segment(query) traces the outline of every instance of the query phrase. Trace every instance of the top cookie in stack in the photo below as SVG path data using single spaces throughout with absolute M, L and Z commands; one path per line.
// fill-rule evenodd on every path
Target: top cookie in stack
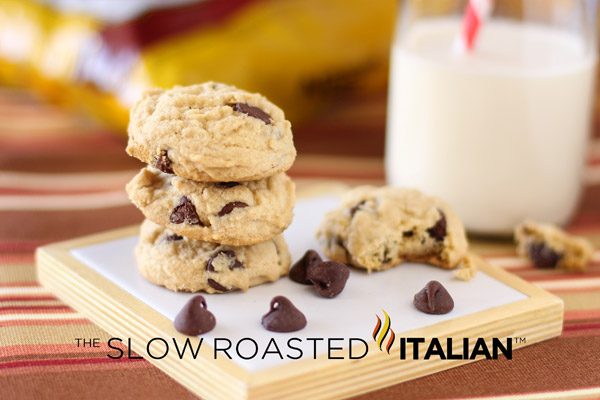
M 286 120 L 283 111 L 259 94 L 245 92 L 232 86 L 210 82 L 202 84 L 165 90 L 157 89 L 146 92 L 143 97 L 133 108 L 131 112 L 127 153 L 167 173 L 198 182 L 234 182 L 259 180 L 289 170 L 296 157 L 290 122 Z
M 291 166 L 296 156 L 290 122 L 286 120 L 283 111 L 259 94 L 249 93 L 228 85 L 210 82 L 202 84 L 165 90 L 156 89 L 146 92 L 131 110 L 127 153 L 149 164 L 137 174 L 127 186 L 129 197 L 149 221 L 163 228 L 145 228 L 141 232 L 165 232 L 165 240 L 142 237 L 141 242 L 166 243 L 171 247 L 185 244 L 186 250 L 162 247 L 166 254 L 161 261 L 169 263 L 169 256 L 178 267 L 168 272 L 155 271 L 161 278 L 149 275 L 150 261 L 137 251 L 138 265 L 146 277 L 158 284 L 173 280 L 174 270 L 178 274 L 187 269 L 196 268 L 191 260 L 181 259 L 181 254 L 191 254 L 200 247 L 209 261 L 205 269 L 211 274 L 219 272 L 215 265 L 220 265 L 230 282 L 232 273 L 251 275 L 249 271 L 237 271 L 244 262 L 235 257 L 249 253 L 248 247 L 277 239 L 278 270 L 289 267 L 289 254 L 281 255 L 282 239 L 278 237 L 291 222 L 294 203 L 294 184 L 285 173 Z M 193 286 L 173 284 L 171 288 L 191 291 L 203 290 L 202 284 Z M 211 262 L 209 248 L 222 262 Z M 161 255 L 152 249 L 153 257 Z

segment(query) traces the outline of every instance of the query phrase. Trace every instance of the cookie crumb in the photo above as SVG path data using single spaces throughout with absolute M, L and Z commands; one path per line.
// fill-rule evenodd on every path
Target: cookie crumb
M 526 220 L 515 228 L 515 239 L 517 243 L 517 252 L 520 256 L 528 258 L 536 267 L 543 268 L 556 268 L 571 271 L 581 272 L 586 271 L 593 254 L 594 249 L 591 243 L 587 239 L 569 234 L 554 225 L 540 223 L 530 220 Z
M 456 279 L 464 281 L 469 281 L 474 278 L 477 273 L 478 268 L 474 259 L 470 256 L 466 256 L 460 264 L 458 269 L 453 272 L 453 275 Z

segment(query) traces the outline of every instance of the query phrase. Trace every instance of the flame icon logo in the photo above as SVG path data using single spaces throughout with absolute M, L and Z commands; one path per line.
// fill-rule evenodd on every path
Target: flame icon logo
M 385 310 L 382 310 L 384 315 L 384 321 L 382 327 L 382 321 L 378 315 L 376 314 L 377 320 L 372 336 L 381 351 L 383 351 L 383 343 L 386 338 L 389 334 L 385 349 L 389 355 L 389 353 L 395 339 L 395 334 L 391 327 L 391 320 L 389 316 Z

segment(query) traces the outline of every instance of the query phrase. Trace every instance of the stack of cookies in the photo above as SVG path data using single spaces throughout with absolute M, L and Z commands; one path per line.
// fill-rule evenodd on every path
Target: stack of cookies
M 164 90 L 156 89 L 145 93 L 132 109 L 129 127 L 128 154 L 148 164 L 126 185 L 129 197 L 145 216 L 136 253 L 137 265 L 142 275 L 154 283 L 176 291 L 215 293 L 241 289 L 276 280 L 287 273 L 290 263 L 290 256 L 281 232 L 291 223 L 295 197 L 293 181 L 285 174 L 296 157 L 290 122 L 286 120 L 283 111 L 261 95 L 246 92 L 231 86 L 210 82 L 203 84 Z

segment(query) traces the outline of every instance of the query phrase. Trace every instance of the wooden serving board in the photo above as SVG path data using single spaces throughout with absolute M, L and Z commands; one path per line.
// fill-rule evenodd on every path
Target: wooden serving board
M 328 399 L 349 397 L 465 364 L 473 360 L 400 359 L 399 338 L 438 338 L 442 343 L 453 337 L 456 346 L 462 346 L 462 338 L 468 338 L 471 343 L 481 336 L 489 345 L 493 338 L 513 338 L 513 350 L 559 335 L 562 331 L 563 305 L 560 299 L 501 269 L 477 259 L 480 271 L 471 282 L 453 280 L 452 272 L 420 264 L 405 264 L 387 271 L 369 274 L 354 269 L 343 293 L 334 299 L 318 298 L 309 287 L 293 283 L 287 278 L 240 293 L 205 295 L 209 308 L 217 318 L 217 328 L 202 337 L 204 342 L 196 359 L 189 352 L 181 359 L 172 348 L 163 359 L 145 358 L 193 392 L 206 399 Z M 153 338 L 175 339 L 182 345 L 187 338 L 174 330 L 172 322 L 174 316 L 192 294 L 174 293 L 146 282 L 137 274 L 133 253 L 138 227 L 131 227 L 42 247 L 37 252 L 38 275 L 41 283 L 70 305 L 115 337 L 131 339 L 133 351 L 147 357 L 146 344 Z M 332 196 L 299 201 L 295 210 L 295 220 L 285 234 L 294 260 L 309 248 L 317 248 L 313 232 L 325 212 L 335 206 L 337 199 Z M 221 355 L 215 360 L 212 345 L 214 338 L 229 338 L 234 344 L 245 338 L 253 338 L 261 352 L 273 337 L 280 346 L 292 337 L 299 337 L 304 356 L 297 360 L 275 357 L 244 359 L 234 355 L 232 360 Z M 286 295 L 307 316 L 308 324 L 304 330 L 290 334 L 278 334 L 265 331 L 260 324 L 260 317 L 268 311 L 269 301 L 276 295 Z M 452 313 L 440 316 L 425 315 L 412 307 L 412 296 L 433 278 L 443 283 L 456 301 Z M 395 338 L 389 353 L 384 350 L 392 334 L 385 336 L 383 351 L 371 337 L 378 317 L 384 320 L 384 311 L 390 316 Z M 344 338 L 334 344 L 344 348 L 332 353 L 345 359 L 329 359 L 324 345 L 320 345 L 315 359 L 309 350 L 314 344 L 306 338 Z M 368 351 L 363 359 L 348 359 L 347 338 L 361 338 L 367 343 Z M 195 347 L 201 338 L 192 338 L 191 342 Z M 361 354 L 364 348 L 360 346 L 353 354 Z

